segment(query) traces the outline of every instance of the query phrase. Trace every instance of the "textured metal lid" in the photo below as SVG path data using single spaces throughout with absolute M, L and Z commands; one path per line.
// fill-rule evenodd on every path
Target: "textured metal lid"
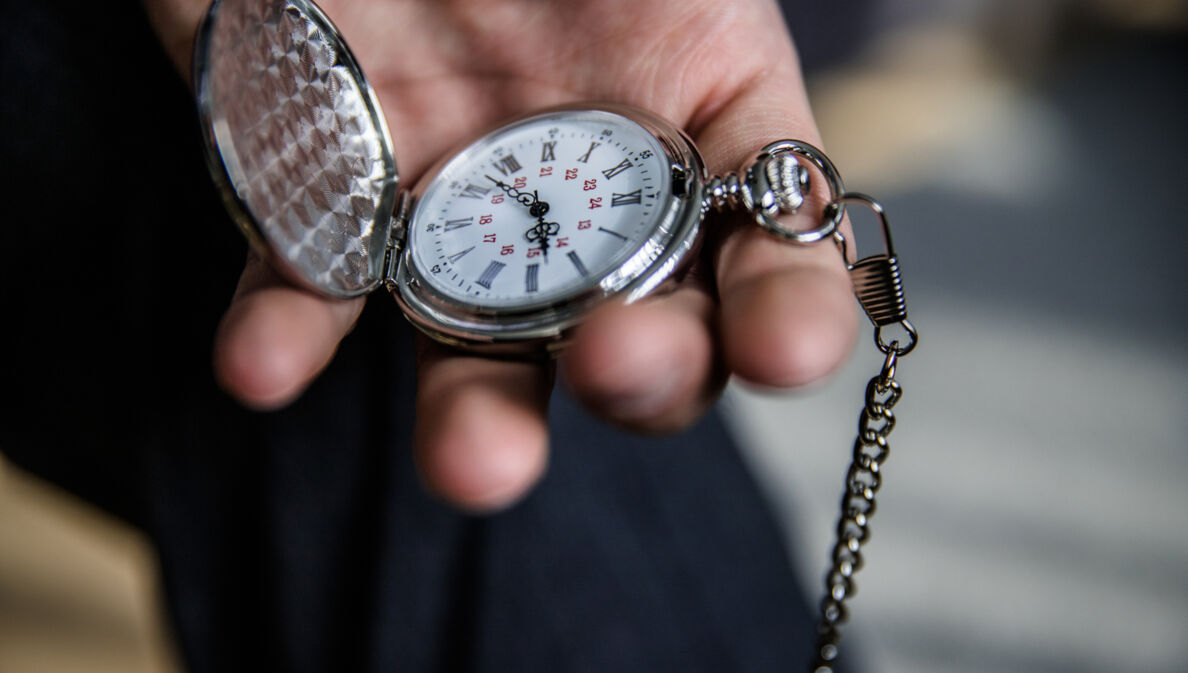
M 338 297 L 356 296 L 372 290 L 382 278 L 384 255 L 395 200 L 397 176 L 391 143 L 380 108 L 356 61 L 333 24 L 314 3 L 303 0 L 215 0 L 198 35 L 195 54 L 195 83 L 211 169 L 241 227 L 274 263 L 294 279 Z

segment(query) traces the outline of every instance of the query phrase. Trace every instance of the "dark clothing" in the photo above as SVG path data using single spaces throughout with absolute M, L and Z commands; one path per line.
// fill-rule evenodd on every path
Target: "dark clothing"
M 564 396 L 555 396 L 551 416 L 552 460 L 546 479 L 523 503 L 490 518 L 461 515 L 427 496 L 416 479 L 409 448 L 414 413 L 411 332 L 390 298 L 376 295 L 326 374 L 292 407 L 270 415 L 243 411 L 216 389 L 209 366 L 213 330 L 242 266 L 244 245 L 225 214 L 202 164 L 198 129 L 188 92 L 162 56 L 138 7 L 131 3 L 44 3 L 8 3 L 0 63 L 7 92 L 0 103 L 8 238 L 5 246 L 10 343 L 3 381 L 20 398 L 5 410 L 0 448 L 10 459 L 142 527 L 158 546 L 170 617 L 188 669 L 194 673 L 252 668 L 299 671 L 789 671 L 806 663 L 813 633 L 806 599 L 796 587 L 778 529 L 717 418 L 709 418 L 683 436 L 657 440 L 626 436 L 595 423 Z

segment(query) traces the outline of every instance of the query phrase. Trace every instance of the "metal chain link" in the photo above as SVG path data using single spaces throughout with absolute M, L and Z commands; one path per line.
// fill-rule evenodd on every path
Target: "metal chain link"
M 882 469 L 890 453 L 888 438 L 895 425 L 894 408 L 903 392 L 895 377 L 897 360 L 915 349 L 919 333 L 908 319 L 903 284 L 885 211 L 880 202 L 865 194 L 846 191 L 834 165 L 820 149 L 798 140 L 782 140 L 767 145 L 743 172 L 713 177 L 707 184 L 706 207 L 718 210 L 735 209 L 747 211 L 761 228 L 780 239 L 806 245 L 833 237 L 851 276 L 855 297 L 875 327 L 874 343 L 886 356 L 880 372 L 868 382 L 849 468 L 846 474 L 830 568 L 825 580 L 825 590 L 811 672 L 834 673 L 841 636 L 840 626 L 848 620 L 846 601 L 857 591 L 852 577 L 863 567 L 862 546 L 870 539 L 869 523 L 876 510 L 876 496 L 882 484 Z M 876 216 L 884 244 L 882 252 L 851 261 L 845 236 L 838 230 L 849 204 L 868 209 Z M 815 167 L 826 180 L 831 197 L 816 228 L 800 231 L 790 229 L 779 221 L 779 214 L 795 214 L 810 189 L 808 165 Z M 884 339 L 883 328 L 897 324 L 905 333 L 905 345 Z
M 902 388 L 894 378 L 898 358 L 902 353 L 896 340 L 889 344 L 881 371 L 868 382 L 865 395 L 865 404 L 859 415 L 858 430 L 853 449 L 852 460 L 846 475 L 830 569 L 825 578 L 826 595 L 821 604 L 821 612 L 814 657 L 810 670 L 814 673 L 833 673 L 838 654 L 841 636 L 840 627 L 848 618 L 845 601 L 857 592 L 853 577 L 863 567 L 862 547 L 870 538 L 869 522 L 876 510 L 876 495 L 882 483 L 882 469 L 890 453 L 888 438 L 896 423 L 892 409 L 902 397 Z

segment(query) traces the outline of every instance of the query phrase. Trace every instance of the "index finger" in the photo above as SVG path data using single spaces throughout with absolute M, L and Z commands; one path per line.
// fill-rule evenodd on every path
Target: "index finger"
M 361 311 L 364 302 L 361 298 L 345 300 L 326 298 L 295 287 L 286 282 L 262 259 L 253 253 L 249 258 L 234 297 L 219 326 L 215 341 L 214 366 L 216 376 L 226 391 L 248 407 L 262 410 L 277 409 L 294 400 L 330 362 L 343 336 L 351 330 Z

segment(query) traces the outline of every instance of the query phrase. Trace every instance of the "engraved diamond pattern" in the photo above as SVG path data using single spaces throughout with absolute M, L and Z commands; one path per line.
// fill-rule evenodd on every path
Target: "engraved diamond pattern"
M 395 175 L 391 160 L 385 161 L 385 136 L 373 123 L 360 75 L 340 55 L 341 43 L 334 33 L 314 20 L 303 2 L 268 0 L 223 0 L 211 20 L 205 77 L 210 119 L 218 148 L 234 188 L 270 244 L 288 265 L 311 284 L 337 295 L 355 295 L 372 287 L 380 274 L 389 212 L 384 212 L 385 190 L 391 188 Z

